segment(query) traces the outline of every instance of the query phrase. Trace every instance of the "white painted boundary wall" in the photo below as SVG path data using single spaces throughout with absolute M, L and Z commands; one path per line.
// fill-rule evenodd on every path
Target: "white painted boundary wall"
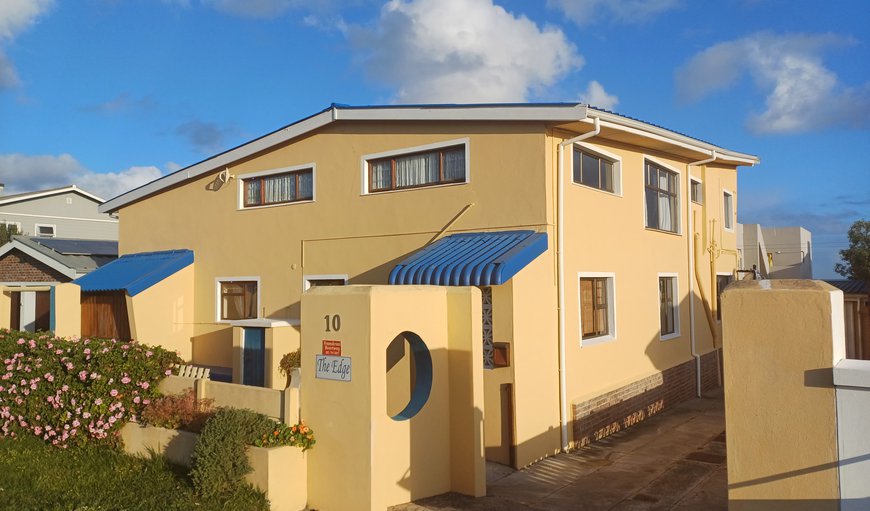
M 206 379 L 197 379 L 172 375 L 165 378 L 159 385 L 160 391 L 165 395 L 178 394 L 194 388 L 196 399 L 212 399 L 216 407 L 246 408 L 261 413 L 291 425 L 299 422 L 299 413 L 301 373 L 298 368 L 293 371 L 290 386 L 283 390 L 279 390 L 213 381 Z
M 834 384 L 836 389 L 841 511 L 861 511 L 870 509 L 870 427 L 870 361 L 846 359 L 836 364 L 834 368 Z

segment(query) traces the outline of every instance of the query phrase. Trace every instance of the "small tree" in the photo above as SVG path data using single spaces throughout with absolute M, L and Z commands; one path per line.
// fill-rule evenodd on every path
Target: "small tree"
M 870 282 L 870 221 L 861 219 L 854 222 L 848 232 L 848 236 L 850 244 L 849 248 L 839 251 L 842 263 L 837 263 L 835 267 L 835 271 L 846 278 Z
M 0 224 L 0 246 L 7 243 L 12 240 L 12 236 L 19 234 L 17 226 L 13 224 Z

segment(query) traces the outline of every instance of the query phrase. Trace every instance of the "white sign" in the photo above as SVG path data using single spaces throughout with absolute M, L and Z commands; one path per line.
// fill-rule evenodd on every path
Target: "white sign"
M 315 378 L 351 382 L 351 358 L 340 356 L 316 355 L 315 370 Z

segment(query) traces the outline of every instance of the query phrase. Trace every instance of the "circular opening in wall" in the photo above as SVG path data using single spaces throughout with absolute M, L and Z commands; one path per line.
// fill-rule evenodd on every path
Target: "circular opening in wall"
M 386 411 L 388 416 L 397 421 L 407 420 L 415 416 L 427 402 L 432 386 L 432 359 L 428 348 L 421 338 L 413 332 L 405 331 L 394 338 L 386 348 Z

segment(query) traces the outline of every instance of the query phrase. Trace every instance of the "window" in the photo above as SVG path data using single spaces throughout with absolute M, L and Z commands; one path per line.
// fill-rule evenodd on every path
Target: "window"
M 280 172 L 274 172 L 242 178 L 243 197 L 242 204 L 244 208 L 280 204 L 309 200 L 313 200 L 314 185 L 313 167 Z
M 690 188 L 691 200 L 696 203 L 703 204 L 703 190 L 702 183 L 691 178 L 690 184 Z
M 0 221 L 4 228 L 5 226 L 5 231 L 8 235 L 21 234 L 21 226 L 20 222 L 8 221 Z
M 679 232 L 679 175 L 647 160 L 645 168 L 646 227 L 675 233 Z
M 674 338 L 679 336 L 679 322 L 678 289 L 677 276 L 674 274 L 659 274 L 659 281 L 660 326 L 660 336 L 662 340 Z
M 581 274 L 579 279 L 580 289 L 580 312 L 581 336 L 583 340 L 601 341 L 615 338 L 613 296 L 613 277 L 599 274 Z
M 218 281 L 219 302 L 219 320 L 225 321 L 230 320 L 256 319 L 259 303 L 258 280 L 240 280 L 222 280 Z
M 56 225 L 40 224 L 35 224 L 36 236 L 41 237 L 55 237 L 56 233 Z
M 330 274 L 328 275 L 308 275 L 304 276 L 303 292 L 315 287 L 326 286 L 342 286 L 347 285 L 348 276 L 345 274 Z
M 716 311 L 716 316 L 718 321 L 721 321 L 722 317 L 721 298 L 722 292 L 734 281 L 733 274 L 720 274 L 716 276 L 716 290 L 717 294 Z
M 371 159 L 367 160 L 367 166 L 368 192 L 374 192 L 430 186 L 453 183 L 467 182 L 466 153 L 466 144 L 460 144 L 428 150 Z
M 727 191 L 723 191 L 723 221 L 725 229 L 733 229 L 733 217 L 734 213 L 733 204 L 733 194 Z
M 614 162 L 576 147 L 573 154 L 573 182 L 610 192 L 614 192 Z

